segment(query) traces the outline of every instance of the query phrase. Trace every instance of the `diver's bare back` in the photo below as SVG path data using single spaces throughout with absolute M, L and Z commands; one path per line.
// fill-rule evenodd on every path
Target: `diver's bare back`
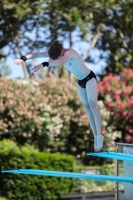
M 89 70 L 86 65 L 85 66 L 84 62 L 78 52 L 73 49 L 65 49 L 64 57 L 66 53 L 67 55 L 69 54 L 71 55 L 71 59 L 67 61 L 64 65 L 66 68 L 76 76 L 76 78 L 80 80 L 85 78 L 90 72 L 90 68 Z

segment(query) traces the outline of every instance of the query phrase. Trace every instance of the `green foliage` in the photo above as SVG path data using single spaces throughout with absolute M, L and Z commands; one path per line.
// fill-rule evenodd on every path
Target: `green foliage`
M 14 0 L 13 1 L 1 0 L 0 3 L 0 8 L 1 14 L 0 18 L 2 22 L 0 25 L 2 32 L 1 42 L 0 47 L 2 48 L 9 44 L 10 48 L 10 53 L 12 52 L 16 54 L 22 54 L 21 49 L 23 46 L 23 51 L 31 50 L 41 48 L 45 48 L 48 44 L 59 36 L 64 37 L 68 37 L 69 32 L 75 30 L 77 26 L 82 27 L 81 31 L 85 33 L 85 27 L 83 26 L 83 22 L 81 14 L 82 10 L 77 8 L 81 6 L 81 4 L 83 8 L 83 1 L 81 0 L 76 4 L 71 1 L 49 1 L 27 0 L 26 2 L 23 0 L 18 1 Z M 35 33 L 32 39 L 30 38 L 32 30 Z M 44 35 L 44 31 L 48 33 Z M 27 33 L 31 33 L 29 37 Z
M 99 59 L 105 59 L 106 63 L 106 69 L 104 70 L 104 74 L 111 72 L 114 74 L 118 74 L 123 67 L 133 67 L 133 43 L 132 30 L 133 26 L 132 19 L 132 12 L 133 0 L 127 1 L 117 1 L 113 0 L 103 1 L 81 0 L 77 1 L 67 0 L 46 1 L 30 0 L 25 1 L 21 0 L 19 2 L 15 0 L 10 1 L 4 0 L 0 0 L 0 11 L 1 15 L 0 18 L 1 22 L 0 26 L 1 34 L 1 38 L 0 49 L 4 48 L 6 46 L 10 46 L 9 53 L 13 53 L 19 56 L 22 54 L 26 54 L 36 49 L 46 50 L 46 48 L 50 42 L 58 38 L 60 38 L 64 43 L 64 39 L 66 39 L 71 47 L 74 42 L 81 41 L 86 41 L 89 47 L 94 37 L 100 33 L 101 37 L 99 36 L 95 46 L 98 50 L 102 50 Z M 93 55 L 89 55 L 86 60 L 89 62 L 94 62 Z M 76 31 L 76 40 L 71 39 L 74 31 Z M 4 56 L 0 51 L 0 57 Z M 31 40 L 32 30 L 33 32 L 33 36 Z
M 1 65 L 0 70 L 0 76 L 9 76 L 11 74 L 11 70 L 5 63 L 5 59 L 1 59 L 0 64 Z
M 1 35 L 1 39 L 0 48 L 2 48 L 6 46 L 6 45 L 10 45 L 10 54 L 12 50 L 13 52 L 14 45 L 18 47 L 19 49 L 19 45 L 18 40 L 20 39 L 21 35 L 19 35 L 21 32 L 25 23 L 28 19 L 29 15 L 34 13 L 35 15 L 35 11 L 37 7 L 37 5 L 36 1 L 27 0 L 29 1 L 20 0 L 19 2 L 15 0 L 11 1 L 7 0 L 0 0 L 0 14 L 1 12 L 0 19 L 1 23 L 0 25 Z M 26 37 L 25 38 L 26 40 Z
M 106 68 L 104 71 L 104 75 L 109 73 L 118 74 L 123 68 L 124 67 L 129 67 L 133 68 L 133 39 L 132 35 L 131 30 L 133 26 L 132 19 L 132 11 L 133 1 L 117 1 L 111 0 L 107 1 L 100 1 L 98 6 L 97 1 L 95 4 L 94 11 L 92 11 L 93 15 L 94 24 L 96 24 L 95 29 L 97 26 L 102 34 L 102 37 L 100 37 L 95 47 L 101 50 L 101 54 L 100 59 L 105 57 L 106 63 Z M 97 5 L 97 11 L 95 8 Z
M 49 177 L 29 175 L 7 174 L 0 174 L 0 194 L 10 199 L 17 199 L 22 200 L 26 199 L 33 200 L 39 199 L 37 200 L 52 199 L 58 199 L 58 196 L 61 194 L 73 192 L 76 190 L 76 186 L 79 180 L 66 178 Z M 1 169 L 14 169 L 12 168 L 35 169 L 49 170 L 60 171 L 69 171 L 73 172 L 79 170 L 79 166 L 74 158 L 74 157 L 63 154 L 63 155 L 54 154 L 46 153 L 41 153 L 37 150 L 27 145 L 20 148 L 13 142 L 8 140 L 4 140 L 0 142 L 0 161 Z

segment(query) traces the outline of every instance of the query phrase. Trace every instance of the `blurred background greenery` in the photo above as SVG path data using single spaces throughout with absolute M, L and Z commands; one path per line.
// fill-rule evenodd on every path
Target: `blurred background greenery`
M 113 0 L 100 1 L 82 0 L 77 1 L 61 0 L 20 0 L 19 2 L 15 0 L 0 0 L 0 89 L 0 163 L 1 169 L 18 168 L 31 168 L 66 171 L 78 171 L 89 173 L 114 174 L 114 160 L 91 157 L 86 156 L 86 151 L 93 151 L 93 137 L 86 114 L 77 94 L 75 83 L 75 78 L 62 66 L 56 68 L 42 69 L 36 74 L 32 74 L 31 67 L 35 65 L 36 60 L 29 60 L 23 68 L 24 78 L 18 78 L 14 79 L 10 78 L 11 73 L 14 66 L 6 62 L 9 57 L 16 58 L 33 52 L 46 51 L 49 45 L 53 40 L 58 39 L 69 47 L 79 46 L 78 50 L 88 67 L 91 63 L 95 66 L 102 60 L 104 64 L 100 71 L 97 73 L 99 94 L 98 102 L 100 110 L 102 114 L 102 132 L 105 137 L 104 149 L 115 150 L 115 141 L 133 143 L 133 122 L 132 118 L 133 110 L 133 38 L 132 28 L 133 28 L 132 12 L 133 0 L 125 0 L 121 1 Z M 4 175 L 0 174 L 0 196 L 5 197 L 9 199 L 16 198 L 21 200 L 26 199 L 57 199 L 60 194 L 79 192 L 106 191 L 113 190 L 113 184 L 108 182 L 89 181 L 42 177 L 13 175 Z M 96 73 L 97 68 L 93 69 Z

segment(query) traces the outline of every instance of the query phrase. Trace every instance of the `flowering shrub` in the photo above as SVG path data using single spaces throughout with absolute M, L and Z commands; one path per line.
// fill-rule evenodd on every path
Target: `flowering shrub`
M 91 142 L 92 136 L 90 138 L 90 128 L 87 116 L 77 94 L 76 88 L 64 80 L 63 79 L 59 80 L 55 83 L 52 79 L 48 78 L 44 81 L 40 80 L 39 81 L 31 80 L 21 80 L 13 81 L 10 79 L 5 78 L 1 78 L 0 81 L 1 86 L 0 91 L 1 96 L 0 101 L 0 139 L 7 138 L 17 142 L 20 145 L 27 143 L 38 147 L 40 151 L 55 152 L 64 152 L 73 154 L 78 155 L 87 150 L 89 146 L 92 146 Z
M 121 73 L 117 76 L 110 73 L 107 77 L 106 75 L 101 82 L 100 81 L 98 86 L 99 90 L 100 96 L 104 101 L 104 102 L 106 109 L 111 113 L 110 117 L 109 119 L 107 115 L 108 126 L 110 127 L 113 126 L 112 133 L 115 133 L 115 137 L 117 141 L 120 137 L 121 134 L 122 140 L 123 142 L 127 142 L 129 143 L 133 142 L 133 114 L 133 70 L 129 68 L 124 68 Z M 107 128 L 103 131 L 108 132 Z
M 0 117 L 1 115 L 0 123 L 0 134 L 1 138 L 9 138 L 17 142 L 22 145 L 26 142 L 30 144 L 34 144 L 35 146 L 39 146 L 42 151 L 43 149 L 43 145 L 49 142 L 49 137 L 53 137 L 53 134 L 57 135 L 60 131 L 60 127 L 62 126 L 62 121 L 57 115 L 55 121 L 55 116 L 53 115 L 51 107 L 44 102 L 44 98 L 38 86 L 38 83 L 25 80 L 21 81 L 19 80 L 17 83 L 9 79 L 1 78 L 1 86 L 0 91 L 1 95 L 0 104 L 1 104 L 0 109 Z
M 55 79 L 47 78 L 44 80 L 20 80 L 14 81 L 10 79 L 4 78 L 0 79 L 1 86 L 0 91 L 1 95 L 0 102 L 0 139 L 6 138 L 15 141 L 18 145 L 23 145 L 27 143 L 39 148 L 40 151 L 63 153 L 63 152 L 77 156 L 77 158 L 82 159 L 85 157 L 87 151 L 92 151 L 94 142 L 93 135 L 91 131 L 87 116 L 87 115 L 77 93 L 77 89 L 73 85 L 69 83 L 64 79 L 59 79 L 56 82 Z M 110 113 L 107 114 L 103 102 L 101 105 L 99 101 L 100 110 L 104 112 L 103 121 L 103 130 L 106 125 L 106 121 L 105 119 Z M 97 158 L 91 158 L 85 158 L 88 162 L 86 163 L 96 161 Z

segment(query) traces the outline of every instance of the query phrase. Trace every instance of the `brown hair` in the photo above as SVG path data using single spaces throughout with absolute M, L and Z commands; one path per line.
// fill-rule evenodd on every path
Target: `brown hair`
M 54 60 L 58 58 L 60 56 L 61 52 L 63 49 L 63 45 L 57 40 L 56 40 L 52 43 L 51 44 L 49 48 L 48 53 L 48 54 L 50 58 Z

